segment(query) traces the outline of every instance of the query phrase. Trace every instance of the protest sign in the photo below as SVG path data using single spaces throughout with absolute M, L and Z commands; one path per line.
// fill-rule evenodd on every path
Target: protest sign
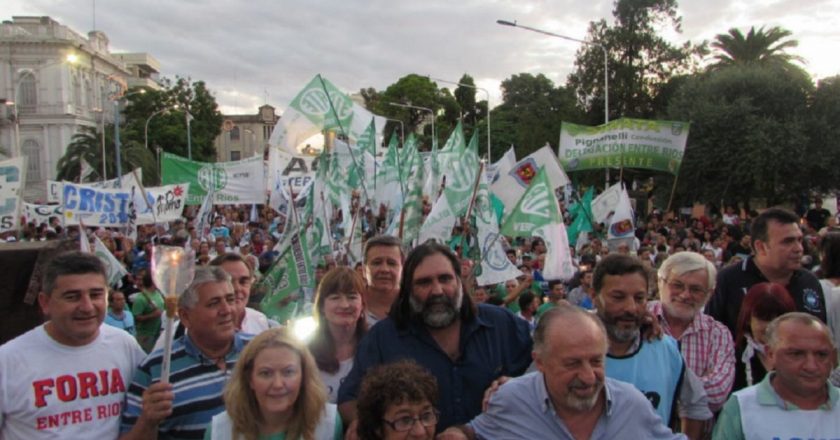
M 585 126 L 563 122 L 561 128 L 559 157 L 565 171 L 575 171 L 613 167 L 643 168 L 677 174 L 681 164 L 688 134 L 689 124 L 684 122 L 647 120 L 623 118 L 598 126 Z
M 130 208 L 132 195 L 127 189 L 119 189 L 95 188 L 88 185 L 81 185 L 63 181 L 63 198 L 64 218 L 66 224 L 78 224 L 80 220 L 87 226 L 99 226 L 112 227 L 125 226 L 130 223 L 132 214 Z
M 214 204 L 236 204 L 255 203 L 260 204 L 265 202 L 265 171 L 261 155 L 239 161 L 214 163 L 207 163 L 194 161 L 169 153 L 162 153 L 162 181 L 164 185 L 190 183 L 187 201 L 187 205 L 200 205 L 207 191 L 212 188 L 215 196 Z
M 135 202 L 138 217 L 137 224 L 148 224 L 169 222 L 180 218 L 186 203 L 190 184 L 177 184 L 158 187 L 146 187 L 146 201 L 139 200 Z

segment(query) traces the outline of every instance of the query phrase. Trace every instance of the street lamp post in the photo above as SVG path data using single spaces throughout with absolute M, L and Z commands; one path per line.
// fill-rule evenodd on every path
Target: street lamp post
M 191 149 L 191 125 L 190 123 L 192 119 L 192 115 L 190 113 L 188 107 L 185 111 L 186 118 L 187 138 L 188 159 L 192 160 Z
M 401 128 L 401 142 L 404 148 L 405 144 L 404 125 L 404 124 L 402 120 L 390 118 L 386 118 L 386 120 L 387 120 L 399 123 Z
M 154 116 L 158 115 L 171 109 L 177 109 L 179 105 L 175 105 L 171 107 L 166 107 L 155 112 L 146 119 L 144 133 L 145 147 L 148 151 L 149 146 L 148 139 L 148 131 L 150 122 Z
M 144 88 L 126 95 L 124 89 L 121 87 L 110 97 L 114 102 L 114 113 L 115 153 L 116 181 L 116 187 L 121 187 L 121 179 L 122 175 L 121 162 L 120 122 L 120 104 L 124 98 L 137 94 L 145 94 L 145 90 Z M 116 81 L 119 86 L 123 86 L 123 83 Z
M 604 121 L 605 125 L 609 123 L 609 104 L 608 81 L 608 53 L 606 48 L 603 44 L 579 39 L 542 30 L 522 25 L 515 22 L 504 20 L 497 20 L 497 23 L 501 25 L 516 27 L 542 34 L 571 41 L 593 46 L 598 47 L 602 50 L 604 57 L 604 90 L 605 98 Z M 607 167 L 605 171 L 606 177 L 606 185 L 609 186 L 609 168 Z
M 429 112 L 432 116 L 432 145 L 434 146 L 437 140 L 436 136 L 435 127 L 435 114 L 433 110 L 429 108 L 407 104 L 392 102 L 387 103 L 392 106 L 404 108 L 415 109 Z
M 487 159 L 488 163 L 491 162 L 491 129 L 490 106 L 490 95 L 488 90 L 474 85 L 466 84 L 432 77 L 428 76 L 429 79 L 437 82 L 441 82 L 465 87 L 474 89 L 482 91 L 486 94 L 487 100 L 487 136 L 488 140 L 487 151 Z

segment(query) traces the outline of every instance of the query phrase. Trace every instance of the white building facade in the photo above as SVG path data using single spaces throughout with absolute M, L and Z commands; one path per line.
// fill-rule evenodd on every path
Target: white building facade
M 101 127 L 113 121 L 115 105 L 111 98 L 130 85 L 155 87 L 160 64 L 148 54 L 110 54 L 108 37 L 100 31 L 92 31 L 85 37 L 48 17 L 13 17 L 12 21 L 4 21 L 0 26 L 0 100 L 4 105 L 0 112 L 0 146 L 7 157 L 22 155 L 27 158 L 27 181 L 23 196 L 29 201 L 46 200 L 46 180 L 55 180 L 56 166 L 74 135 L 84 127 Z

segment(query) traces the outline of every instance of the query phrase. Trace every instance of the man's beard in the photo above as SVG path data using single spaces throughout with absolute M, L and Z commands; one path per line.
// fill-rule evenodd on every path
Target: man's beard
M 421 303 L 411 294 L 409 300 L 412 314 L 421 318 L 424 324 L 433 329 L 439 329 L 447 327 L 455 321 L 459 315 L 463 299 L 463 289 L 459 286 L 457 294 L 454 300 L 445 295 L 439 295 L 429 296 L 426 301 Z
M 594 392 L 589 397 L 580 397 L 573 392 L 573 389 L 579 387 L 586 387 L 584 383 L 575 378 L 569 385 L 569 389 L 564 400 L 564 404 L 568 407 L 577 411 L 587 411 L 592 409 L 597 402 L 604 384 L 603 380 L 596 380 Z
M 628 313 L 613 317 L 609 317 L 603 312 L 599 310 L 598 315 L 606 327 L 607 333 L 610 340 L 620 343 L 624 343 L 632 341 L 638 337 L 641 324 L 641 320 L 639 316 Z M 635 325 L 630 328 L 623 328 L 618 325 L 619 320 L 635 320 Z

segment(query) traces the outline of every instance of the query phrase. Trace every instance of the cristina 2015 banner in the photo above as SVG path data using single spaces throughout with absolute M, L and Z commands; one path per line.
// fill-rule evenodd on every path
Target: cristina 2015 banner
M 623 167 L 648 169 L 678 174 L 686 144 L 689 127 L 687 122 L 646 120 L 622 118 L 599 126 L 585 126 L 563 122 L 561 128 L 559 158 L 566 172 L 610 167 L 615 168 Z
M 262 156 L 256 156 L 239 161 L 214 163 L 207 163 L 194 161 L 169 153 L 162 153 L 162 179 L 164 185 L 184 183 L 189 183 L 189 194 L 187 200 L 187 205 L 200 205 L 209 189 L 213 188 L 214 204 L 256 204 L 265 203 L 266 194 L 265 189 L 265 173 Z

